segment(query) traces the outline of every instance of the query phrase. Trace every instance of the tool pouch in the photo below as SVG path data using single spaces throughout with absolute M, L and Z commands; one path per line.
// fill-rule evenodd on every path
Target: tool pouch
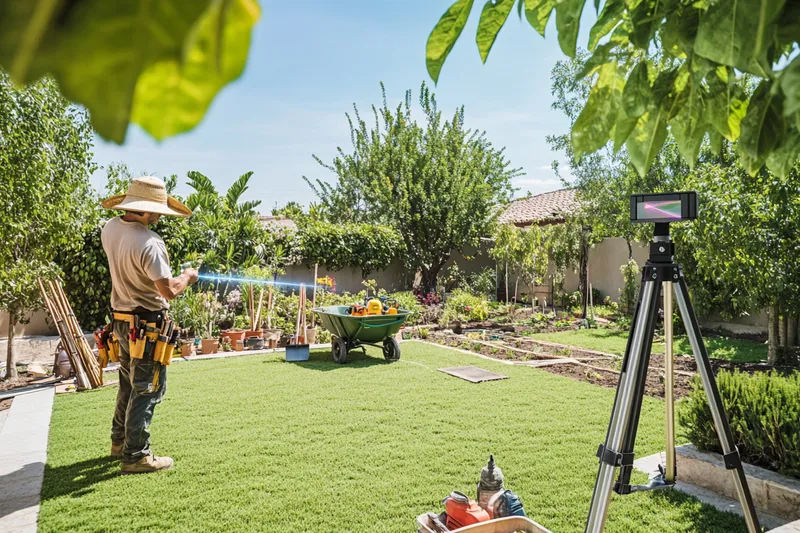
M 130 341 L 130 354 L 132 358 L 139 359 L 152 357 L 158 334 L 155 321 L 150 323 L 146 323 L 144 338 Z
M 108 354 L 110 361 L 115 362 L 119 362 L 119 344 L 115 336 L 113 334 L 108 337 L 107 348 Z
M 169 342 L 169 338 L 163 335 L 159 335 L 156 340 L 154 353 L 153 360 L 164 365 L 169 364 L 165 359 L 171 359 L 171 354 L 169 355 L 167 354 L 168 348 L 170 348 Z

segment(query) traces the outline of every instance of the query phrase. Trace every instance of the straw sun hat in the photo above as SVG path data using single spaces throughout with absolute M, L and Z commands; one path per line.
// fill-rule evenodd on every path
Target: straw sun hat
M 167 194 L 164 182 L 159 178 L 147 176 L 132 179 L 127 194 L 110 197 L 100 203 L 102 207 L 108 209 L 154 213 L 170 216 L 188 217 L 192 215 L 192 211 L 182 203 Z

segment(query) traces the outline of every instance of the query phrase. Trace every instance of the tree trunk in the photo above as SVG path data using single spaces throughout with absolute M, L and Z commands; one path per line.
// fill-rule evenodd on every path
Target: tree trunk
M 505 267 L 505 303 L 508 304 L 509 300 L 509 293 L 508 272 L 508 263 L 506 260 Z
M 769 307 L 768 316 L 768 365 L 774 365 L 778 356 L 779 332 L 779 321 L 777 305 L 773 305 Z
M 797 339 L 798 317 L 793 315 L 789 320 L 788 335 L 787 346 L 797 346 Z
M 7 362 L 6 379 L 18 378 L 16 364 L 14 346 L 15 327 L 17 323 L 17 316 L 13 313 L 9 312 L 8 338 L 7 339 Z
M 519 282 L 519 278 L 517 275 L 515 286 L 515 290 L 514 303 L 516 304 L 518 301 L 518 292 Z
M 789 337 L 788 339 L 789 331 L 789 319 L 788 315 L 784 313 L 781 319 L 780 346 L 785 348 L 785 347 L 789 346 Z
M 443 264 L 429 268 L 423 268 L 421 271 L 421 281 L 423 290 L 423 294 L 427 295 L 428 294 L 435 291 L 437 282 L 438 275 L 443 265 Z
M 580 275 L 579 285 L 579 289 L 581 293 L 582 303 L 582 318 L 587 318 L 588 294 L 588 245 L 586 239 L 586 231 L 583 231 L 581 237 Z
M 626 243 L 628 248 L 629 256 L 628 258 L 630 262 L 630 260 L 633 259 L 632 252 L 632 247 L 631 240 L 626 238 Z

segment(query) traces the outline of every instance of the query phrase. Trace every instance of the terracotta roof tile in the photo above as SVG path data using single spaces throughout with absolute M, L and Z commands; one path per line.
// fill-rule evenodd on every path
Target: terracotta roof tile
M 561 189 L 513 201 L 507 205 L 505 210 L 499 218 L 500 223 L 510 223 L 521 226 L 552 220 L 561 220 L 567 214 L 574 212 L 578 206 L 574 189 Z

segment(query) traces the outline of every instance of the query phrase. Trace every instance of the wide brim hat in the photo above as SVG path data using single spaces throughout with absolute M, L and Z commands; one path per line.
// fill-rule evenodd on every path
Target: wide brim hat
M 163 181 L 159 178 L 147 176 L 132 179 L 126 194 L 114 196 L 101 201 L 101 206 L 106 209 L 155 213 L 168 216 L 188 217 L 192 215 L 192 210 L 176 199 L 168 195 Z

